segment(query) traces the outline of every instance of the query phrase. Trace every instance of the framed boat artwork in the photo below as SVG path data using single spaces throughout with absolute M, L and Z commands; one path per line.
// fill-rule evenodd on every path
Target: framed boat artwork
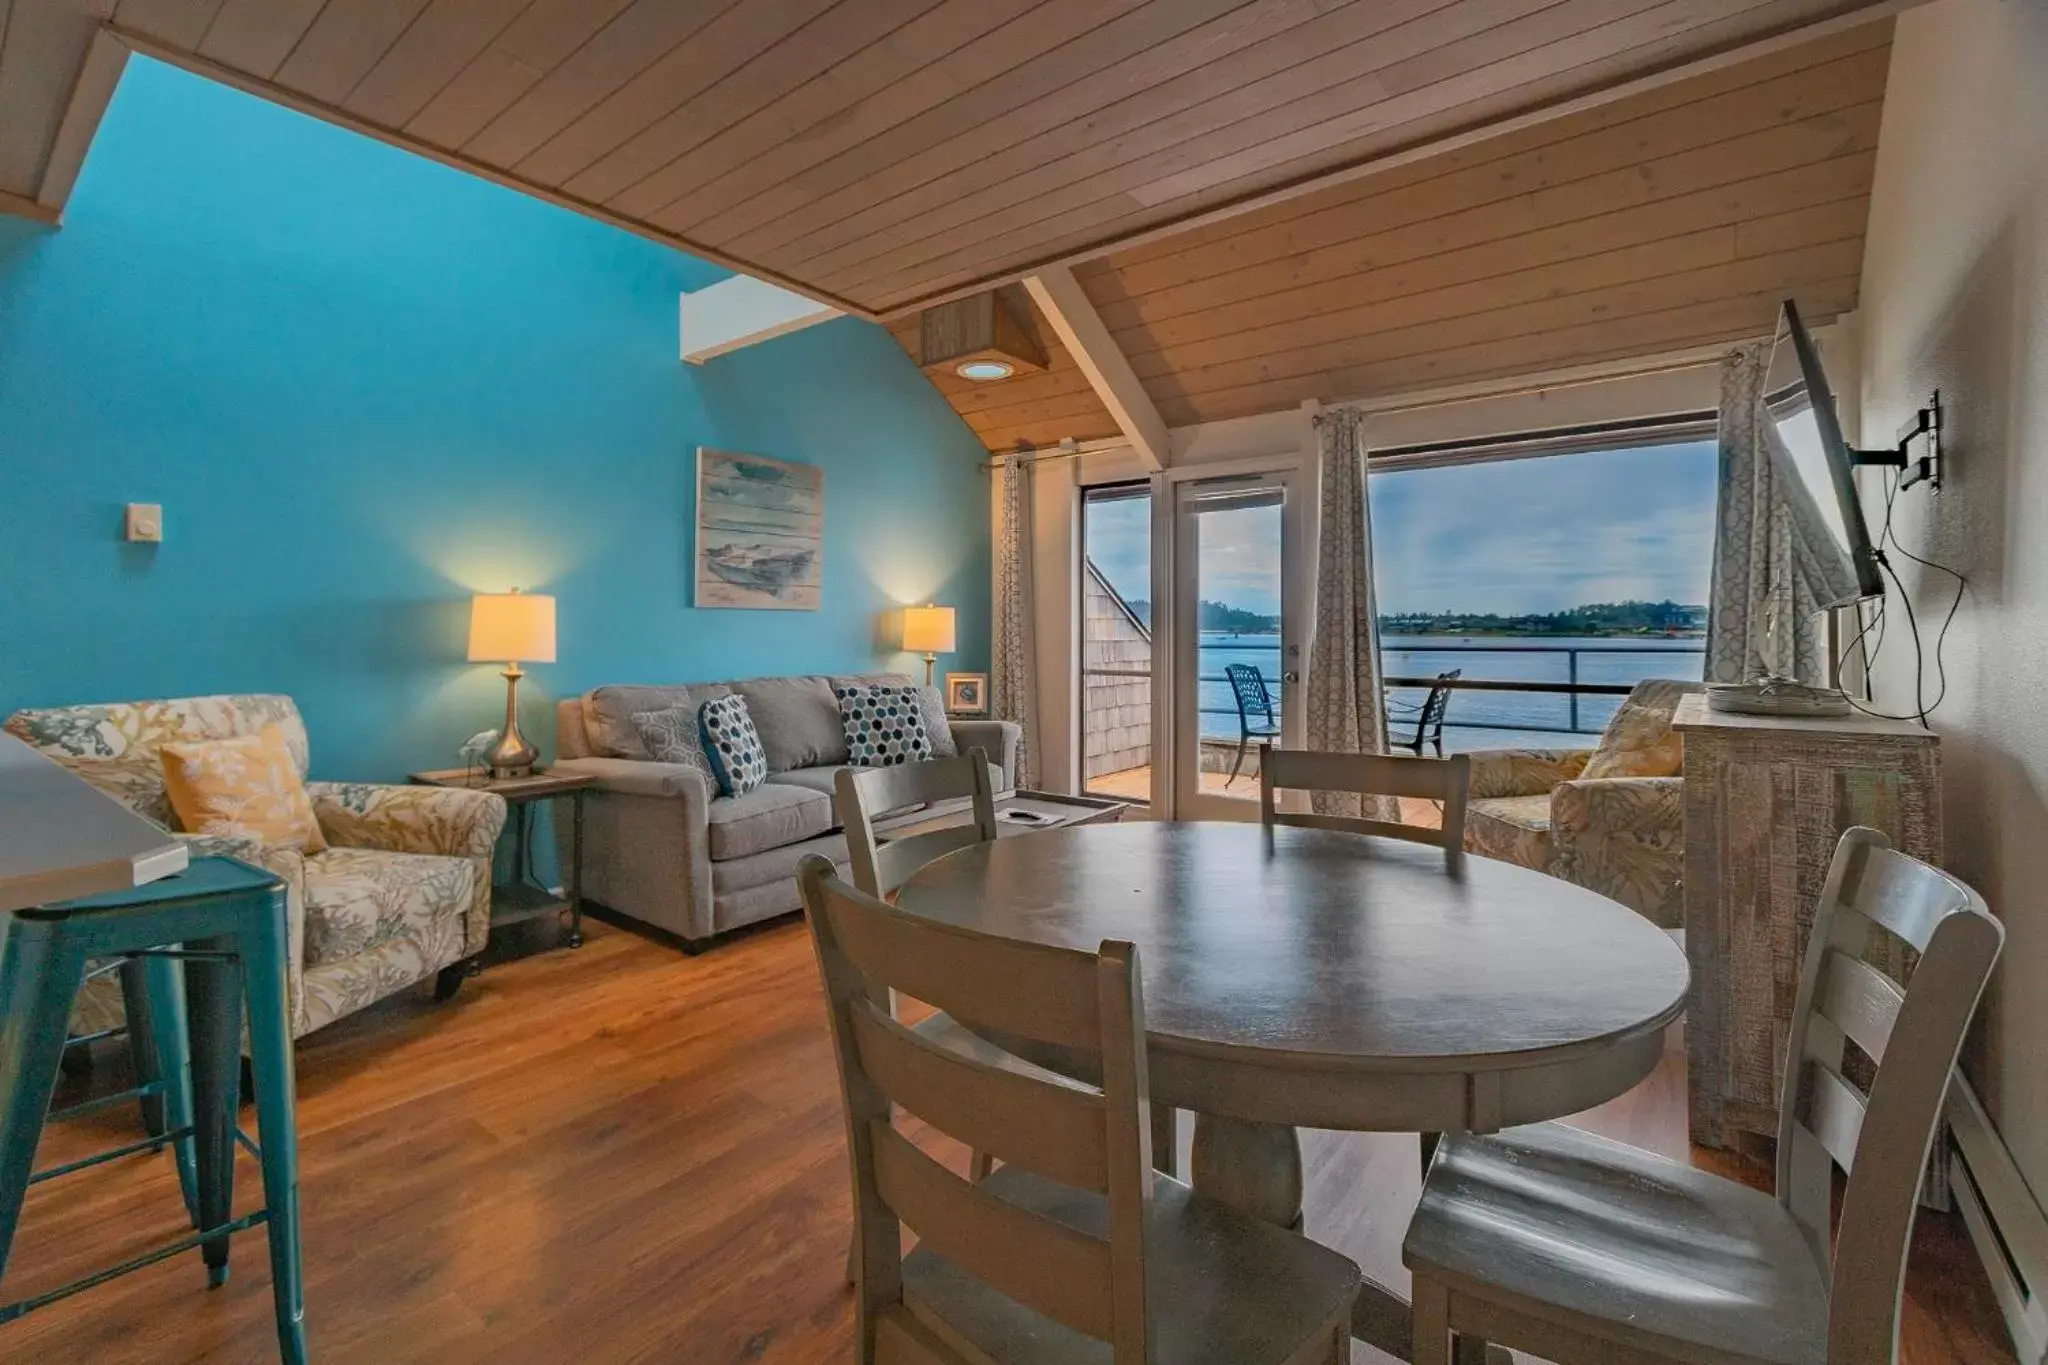
M 823 473 L 817 466 L 698 447 L 695 606 L 709 608 L 816 610 L 820 607 L 822 565 Z

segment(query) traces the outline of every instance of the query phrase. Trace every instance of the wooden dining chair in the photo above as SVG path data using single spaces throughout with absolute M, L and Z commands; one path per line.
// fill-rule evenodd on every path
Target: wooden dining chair
M 1877 831 L 1856 827 L 1841 838 L 1814 918 L 1788 1039 L 1778 1131 L 1775 1196 L 1563 1126 L 1541 1125 L 1488 1137 L 1446 1137 L 1430 1170 L 1402 1254 L 1414 1277 L 1415 1365 L 1446 1365 L 1453 1330 L 1556 1360 L 1770 1362 L 1777 1365 L 1885 1365 L 1896 1360 L 1900 1298 L 1918 1191 L 1963 1036 L 2001 948 L 2004 932 L 1971 888 L 1893 849 Z M 1866 939 L 1887 933 L 1921 952 L 1907 987 L 1864 960 Z M 1837 1164 L 1848 1174 L 1838 1225 L 1830 1237 L 1830 1204 Z M 1868 1092 L 1849 1079 L 1856 1050 L 1876 1066 Z
M 1262 750 L 1260 803 L 1262 824 L 1313 828 L 1397 838 L 1443 848 L 1447 867 L 1455 869 L 1462 863 L 1464 822 L 1469 784 L 1469 760 L 1462 754 L 1443 760 L 1368 754 L 1343 754 L 1269 748 Z M 1278 810 L 1275 794 L 1282 789 L 1430 799 L 1441 805 L 1441 826 L 1433 828 L 1367 818 L 1307 814 Z
M 993 803 L 993 779 L 983 751 L 975 747 L 959 757 L 880 768 L 842 768 L 836 776 L 836 814 L 847 839 L 852 884 L 866 894 L 888 900 L 915 871 L 953 850 L 999 837 Z M 877 839 L 874 818 L 891 811 L 971 797 L 968 819 L 960 825 L 889 839 Z M 1002 1065 L 1007 1055 L 941 1010 L 918 1021 L 914 1026 L 930 1043 L 976 1057 L 988 1065 Z M 1154 1110 L 1154 1143 L 1159 1169 L 1174 1173 L 1176 1134 L 1174 1110 L 1161 1107 Z M 975 1150 L 969 1166 L 975 1180 L 985 1177 L 991 1165 L 987 1153 Z
M 854 1183 L 858 1356 L 863 1365 L 1030 1365 L 1054 1361 L 1133 1365 L 1315 1365 L 1349 1360 L 1349 1316 L 1361 1277 L 1351 1261 L 1294 1233 L 1212 1202 L 1151 1168 L 1144 1019 L 1137 952 L 1131 943 L 1104 941 L 1098 954 L 990 936 L 904 912 L 841 881 L 825 858 L 806 858 L 799 873 L 838 1060 Z M 940 1048 L 892 1017 L 884 1002 L 890 989 L 972 1017 L 980 1026 L 1098 1059 L 1099 1087 L 1048 1072 L 995 1066 Z M 909 1141 L 892 1116 L 898 1110 L 1003 1162 L 981 1183 L 964 1180 Z M 905 1225 L 919 1238 L 913 1254 L 901 1253 Z
M 991 773 L 984 751 L 975 747 L 957 756 L 884 767 L 844 767 L 835 776 L 835 811 L 848 845 L 852 882 L 865 893 L 882 898 L 890 897 L 919 868 L 955 849 L 998 838 Z M 873 821 L 886 813 L 964 798 L 971 800 L 967 819 L 961 824 L 892 839 L 877 839 Z

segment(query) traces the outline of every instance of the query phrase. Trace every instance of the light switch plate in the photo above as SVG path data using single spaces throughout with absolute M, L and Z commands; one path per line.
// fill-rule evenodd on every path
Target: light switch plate
M 125 535 L 128 542 L 159 543 L 163 540 L 162 509 L 159 504 L 129 503 L 126 508 Z

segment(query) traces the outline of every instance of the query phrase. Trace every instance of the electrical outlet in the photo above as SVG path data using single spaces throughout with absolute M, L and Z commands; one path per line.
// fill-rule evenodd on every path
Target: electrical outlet
M 163 540 L 162 507 L 157 504 L 131 503 L 126 506 L 125 537 L 128 542 L 159 543 Z

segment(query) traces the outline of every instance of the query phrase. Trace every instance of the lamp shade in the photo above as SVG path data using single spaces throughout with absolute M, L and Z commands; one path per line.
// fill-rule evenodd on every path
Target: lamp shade
M 951 653 L 956 647 L 955 608 L 928 604 L 906 608 L 904 614 L 903 648 L 908 652 Z
M 554 662 L 556 658 L 556 602 L 552 596 L 523 594 L 516 591 L 503 594 L 477 594 L 473 599 L 467 655 L 471 662 Z

